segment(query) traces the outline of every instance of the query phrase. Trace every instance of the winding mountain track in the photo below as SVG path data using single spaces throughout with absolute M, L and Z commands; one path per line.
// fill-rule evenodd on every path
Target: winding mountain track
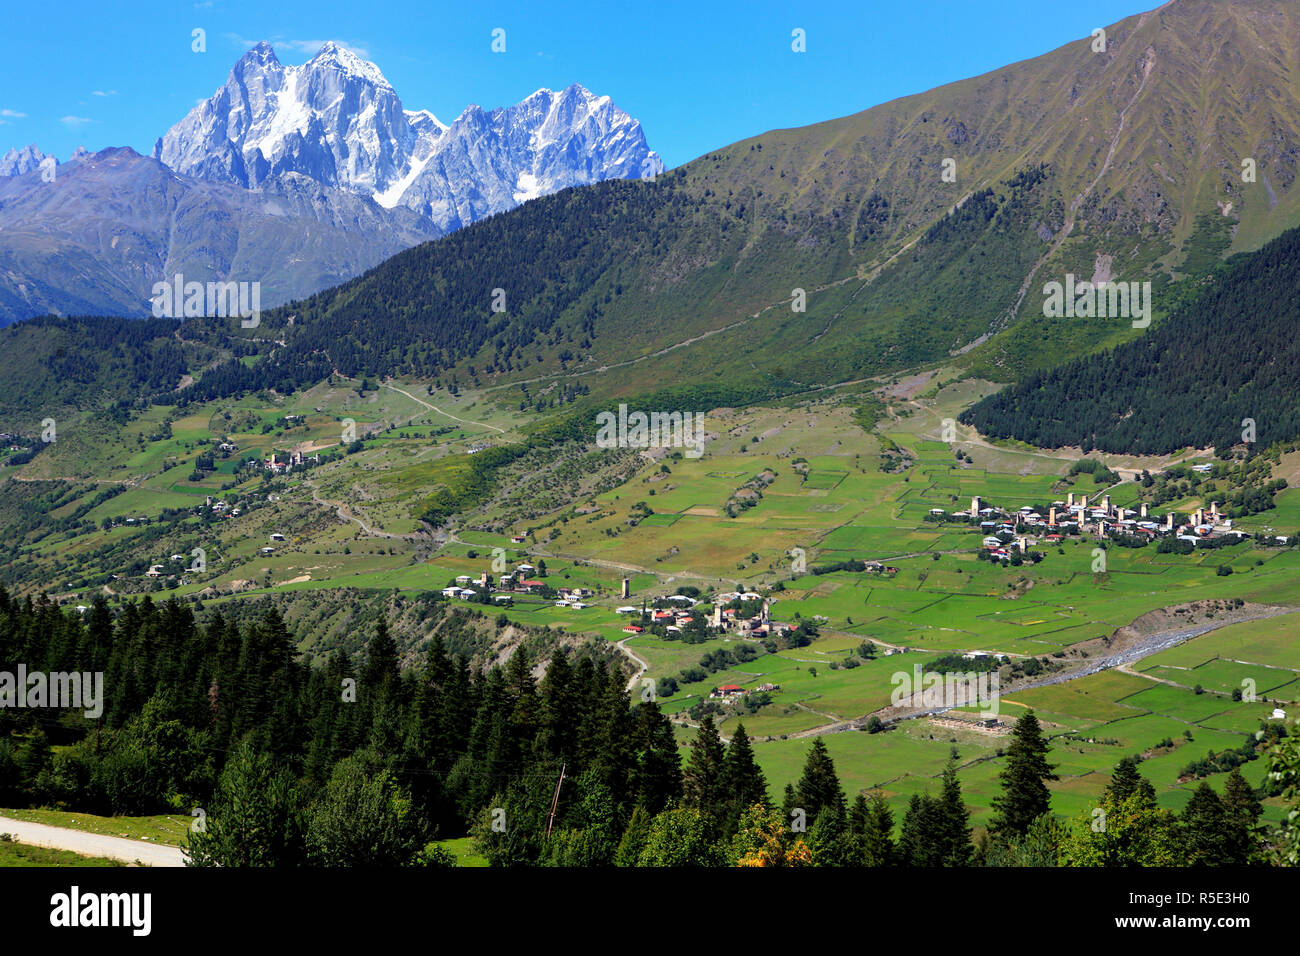
M 423 539 L 428 536 L 420 533 L 404 534 L 396 534 L 374 529 L 361 518 L 349 511 L 344 504 L 319 497 L 319 492 L 314 483 L 303 481 L 311 489 L 313 503 L 325 507 L 335 509 L 336 516 L 343 521 L 356 523 L 366 534 L 376 537 L 410 541 Z
M 615 646 L 631 660 L 639 669 L 630 679 L 625 689 L 630 693 L 634 690 L 638 681 L 650 668 L 648 662 L 638 656 L 626 646 L 626 642 L 636 635 L 631 635 L 616 643 Z
M 383 387 L 390 389 L 403 395 L 422 406 L 452 420 L 459 423 L 483 427 L 505 435 L 505 429 L 484 422 L 463 419 L 441 409 L 434 405 L 424 401 L 411 393 L 390 384 L 385 383 Z

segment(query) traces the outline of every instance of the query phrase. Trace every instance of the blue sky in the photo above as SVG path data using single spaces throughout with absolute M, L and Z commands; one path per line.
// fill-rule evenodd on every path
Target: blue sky
M 268 39 L 283 63 L 303 63 L 329 38 L 377 63 L 409 109 L 429 109 L 449 123 L 472 101 L 486 108 L 512 104 L 541 87 L 558 89 L 575 82 L 604 95 L 641 121 L 650 143 L 672 167 L 746 136 L 846 115 L 879 103 L 1039 55 L 1115 21 L 1158 5 L 1160 0 L 1082 0 L 1066 4 L 1033 0 L 937 0 L 800 3 L 755 2 L 449 3 L 336 0 L 219 0 L 107 3 L 102 0 L 66 0 L 58 4 L 6 4 L 0 42 L 0 151 L 33 142 L 63 160 L 80 144 L 92 150 L 125 145 L 147 154 L 158 136 L 224 82 L 233 63 L 254 41 Z M 494 54 L 490 48 L 493 28 L 505 29 L 506 53 Z M 791 32 L 805 30 L 807 52 L 791 52 Z M 192 52 L 192 30 L 206 33 L 206 53 Z

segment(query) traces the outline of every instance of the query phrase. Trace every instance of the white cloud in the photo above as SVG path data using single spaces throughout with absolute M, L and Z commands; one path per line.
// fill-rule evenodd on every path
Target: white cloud
M 96 90 L 92 92 L 94 96 L 102 97 L 118 95 L 116 90 L 103 91 L 101 90 Z
M 75 128 L 95 121 L 89 118 L 69 115 L 61 118 L 60 122 L 69 127 Z
M 0 109 L 0 117 L 9 118 L 25 118 L 27 114 L 21 112 L 8 109 Z

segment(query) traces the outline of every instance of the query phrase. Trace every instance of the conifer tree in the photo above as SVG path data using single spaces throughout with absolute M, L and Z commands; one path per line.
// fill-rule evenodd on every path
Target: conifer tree
M 770 806 L 766 779 L 755 759 L 751 743 L 742 723 L 738 723 L 736 729 L 726 749 L 724 775 L 724 792 L 739 811 L 756 803 Z
M 1218 795 L 1207 782 L 1202 782 L 1196 789 L 1179 818 L 1186 866 L 1223 866 L 1228 858 L 1228 845 L 1226 829 L 1227 819 L 1223 805 Z
M 837 805 L 843 811 L 845 800 L 833 763 L 822 738 L 816 737 L 808 753 L 801 778 L 795 788 L 796 802 L 795 806 L 805 811 L 809 832 L 815 826 L 817 818 L 822 808 Z
M 945 843 L 939 809 L 932 797 L 926 794 L 915 794 L 910 798 L 908 808 L 904 816 L 899 843 L 899 853 L 903 864 L 912 867 L 937 867 L 943 864 Z
M 578 755 L 576 750 L 578 717 L 577 699 L 575 694 L 576 676 L 564 653 L 558 650 L 552 656 L 541 687 L 540 723 L 544 733 L 543 744 L 548 751 L 559 756 L 565 761 L 575 761 Z
M 848 823 L 850 832 L 856 839 L 860 839 L 865 831 L 867 817 L 869 810 L 867 799 L 863 792 L 859 792 L 855 798 L 853 804 L 848 813 Z
M 939 800 L 939 812 L 942 824 L 943 838 L 943 866 L 966 866 L 970 864 L 972 854 L 970 812 L 964 803 L 956 771 L 957 754 L 955 748 L 942 776 L 942 788 Z
M 893 841 L 893 815 L 886 801 L 877 793 L 873 793 L 867 804 L 861 840 L 862 848 L 861 853 L 862 865 L 872 867 L 893 866 L 897 861 L 897 850 Z
M 1226 835 L 1225 848 L 1227 865 L 1245 865 L 1257 862 L 1260 855 L 1261 829 L 1259 822 L 1263 812 L 1263 807 L 1249 784 L 1242 775 L 1239 768 L 1233 768 L 1226 779 L 1222 801 L 1225 814 Z
M 782 813 L 787 825 L 792 825 L 795 814 L 798 807 L 798 798 L 793 784 L 787 783 L 783 791 L 782 806 Z
M 682 805 L 699 810 L 716 830 L 720 830 L 725 813 L 727 796 L 725 785 L 725 752 L 711 716 L 706 714 L 702 719 L 695 738 L 691 745 L 691 750 L 682 780 Z
M 650 700 L 638 704 L 635 714 L 636 747 L 633 774 L 634 784 L 632 792 L 637 804 L 656 814 L 673 804 L 682 796 L 680 758 L 672 728 L 656 701 Z
M 1061 845 L 1067 834 L 1066 828 L 1057 817 L 1051 814 L 1044 814 L 1035 820 L 1023 837 L 1015 837 L 1004 834 L 998 834 L 984 841 L 979 852 L 978 865 L 1004 867 L 1053 867 L 1059 865 Z
M 820 809 L 808 839 L 814 865 L 826 867 L 840 867 L 857 866 L 861 864 L 860 845 L 852 836 L 843 799 L 831 801 Z
M 1059 779 L 1046 759 L 1049 748 L 1042 735 L 1040 724 L 1031 708 L 1018 719 L 1012 731 L 1012 739 L 1006 753 L 1006 766 L 999 775 L 1002 785 L 1002 794 L 992 800 L 992 805 L 997 814 L 992 829 L 1020 836 L 1026 832 L 1033 821 L 1050 810 L 1050 793 L 1044 781 Z
M 1104 795 L 1117 804 L 1136 793 L 1143 779 L 1138 772 L 1136 759 L 1131 756 L 1125 756 L 1118 762 L 1104 791 Z
M 614 857 L 615 865 L 622 867 L 637 866 L 649 836 L 653 815 L 638 805 L 634 810 L 627 826 L 624 830 Z

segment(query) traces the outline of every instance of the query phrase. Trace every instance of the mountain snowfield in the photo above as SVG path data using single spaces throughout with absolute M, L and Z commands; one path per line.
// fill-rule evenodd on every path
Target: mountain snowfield
M 609 179 L 656 175 L 665 167 L 649 146 L 639 123 L 604 97 L 575 84 L 562 91 L 539 90 L 515 106 L 486 111 L 473 104 L 448 125 L 426 110 L 407 110 L 378 67 L 330 41 L 302 67 L 281 65 L 270 43 L 258 43 L 236 63 L 224 85 L 167 132 L 155 145 L 154 157 L 181 174 L 253 188 L 291 171 L 326 185 L 368 196 L 384 208 L 406 207 L 430 220 L 444 233 L 559 189 Z

